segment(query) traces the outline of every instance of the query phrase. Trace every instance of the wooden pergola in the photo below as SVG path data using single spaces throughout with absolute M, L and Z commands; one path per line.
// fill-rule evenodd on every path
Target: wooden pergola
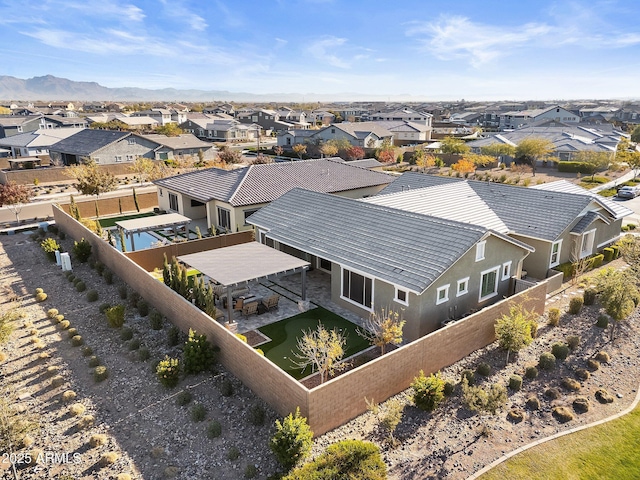
M 191 222 L 191 218 L 175 213 L 151 216 L 128 220 L 119 221 L 115 223 L 118 229 L 126 236 L 131 238 L 132 251 L 135 251 L 135 247 L 133 234 L 149 231 L 170 228 L 173 230 L 174 237 L 177 236 L 177 229 L 185 227 Z M 186 228 L 187 240 L 189 240 L 189 230 Z

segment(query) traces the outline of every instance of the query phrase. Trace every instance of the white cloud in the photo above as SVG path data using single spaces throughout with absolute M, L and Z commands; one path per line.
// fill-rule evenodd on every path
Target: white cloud
M 206 20 L 201 16 L 188 9 L 181 1 L 175 0 L 161 0 L 166 16 L 170 17 L 173 21 L 178 20 L 184 22 L 192 29 L 198 31 L 204 31 L 208 26 Z
M 311 43 L 307 48 L 308 52 L 317 59 L 332 66 L 345 69 L 351 68 L 349 62 L 339 57 L 334 53 L 337 48 L 346 44 L 347 39 L 333 36 L 328 36 Z

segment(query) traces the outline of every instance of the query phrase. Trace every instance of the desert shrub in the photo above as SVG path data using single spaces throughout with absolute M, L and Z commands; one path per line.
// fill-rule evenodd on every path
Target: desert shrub
M 216 359 L 215 349 L 207 339 L 205 335 L 198 335 L 195 330 L 190 329 L 188 338 L 184 346 L 183 352 L 184 370 L 186 374 L 196 374 L 210 369 L 214 363 Z
M 609 317 L 605 314 L 600 314 L 597 319 L 596 326 L 603 329 L 608 327 L 609 319 Z
M 250 479 L 254 478 L 258 475 L 259 471 L 259 470 L 256 465 L 252 464 L 248 464 L 245 468 L 244 474 L 244 478 Z
M 70 324 L 71 323 L 67 320 L 63 320 L 58 324 L 60 328 L 60 329 L 65 330 L 69 328 Z
M 101 275 L 102 275 L 106 267 L 102 262 L 98 261 L 96 261 L 95 265 L 95 269 L 98 274 Z
M 92 355 L 93 355 L 93 351 L 91 347 L 89 346 L 84 346 L 82 350 L 82 354 L 84 357 L 88 357 Z
M 483 362 L 478 365 L 476 369 L 476 373 L 484 377 L 488 377 L 491 373 L 491 367 L 488 363 L 484 362 Z
M 86 240 L 83 237 L 80 242 L 75 241 L 72 251 L 74 256 L 78 261 L 82 263 L 86 263 L 91 254 L 92 250 L 92 245 Z
M 584 413 L 588 412 L 590 407 L 590 403 L 586 397 L 576 397 L 572 403 L 573 408 L 576 413 Z
M 99 309 L 100 313 L 105 314 L 106 310 L 107 310 L 112 306 L 108 303 L 102 303 L 99 307 Z
M 128 298 L 130 306 L 137 309 L 137 305 L 142 299 L 139 293 L 135 291 L 131 291 Z
M 70 328 L 68 329 L 67 330 L 67 334 L 69 338 L 71 338 L 76 335 L 78 334 L 78 330 L 75 328 Z
M 75 286 L 76 290 L 79 292 L 84 292 L 86 289 L 86 285 L 84 282 L 80 281 Z
M 54 366 L 48 366 L 45 372 L 46 376 L 51 377 L 58 374 L 60 370 L 60 367 L 54 365 Z
M 595 393 L 595 397 L 597 401 L 603 404 L 610 403 L 614 402 L 614 398 L 607 390 L 603 389 L 598 389 Z
M 455 389 L 455 385 L 453 382 L 449 381 L 445 381 L 443 389 L 443 392 L 445 396 L 451 396 L 453 393 Z
M 461 381 L 462 381 L 466 380 L 469 386 L 471 386 L 475 385 L 475 376 L 473 371 L 469 369 L 466 369 L 461 372 Z
M 608 262 L 614 259 L 614 249 L 609 247 L 603 249 L 604 261 L 607 262 Z
M 288 470 L 305 457 L 311 452 L 313 433 L 308 425 L 306 418 L 301 416 L 297 407 L 295 414 L 290 414 L 281 421 L 275 420 L 276 431 L 270 440 L 269 445 L 279 462 Z
M 236 333 L 235 336 L 245 343 L 247 343 L 247 337 L 245 335 L 238 333 Z
M 559 360 L 565 360 L 569 353 L 569 347 L 566 343 L 560 342 L 556 342 L 552 344 L 551 351 L 555 358 Z
M 34 295 L 36 295 L 40 293 L 42 293 L 45 291 L 41 288 L 36 288 L 34 291 Z
M 52 377 L 51 382 L 51 386 L 52 388 L 56 388 L 63 385 L 65 382 L 64 378 L 60 375 L 56 375 Z
M 525 418 L 525 413 L 522 409 L 518 408 L 513 408 L 508 412 L 507 416 L 508 420 L 512 422 L 513 423 L 518 423 L 522 422 Z
M 107 379 L 108 377 L 108 371 L 106 367 L 101 365 L 95 367 L 93 374 L 94 380 L 96 382 L 101 382 Z
M 573 315 L 580 313 L 581 310 L 584 302 L 582 298 L 578 297 L 575 297 L 570 300 L 568 311 L 571 314 L 575 314 Z
M 523 380 L 521 376 L 519 375 L 515 375 L 515 374 L 510 376 L 509 381 L 509 388 L 514 391 L 518 391 L 521 389 Z
M 77 426 L 80 430 L 85 430 L 90 428 L 94 425 L 95 421 L 95 420 L 94 416 L 90 415 L 83 415 L 79 420 Z
M 142 361 L 146 361 L 151 357 L 150 352 L 148 348 L 144 347 L 138 350 L 138 360 Z
M 544 394 L 545 398 L 547 398 L 553 400 L 559 399 L 561 395 L 560 391 L 558 389 L 554 387 L 550 387 L 545 390 Z
M 115 480 L 132 480 L 132 476 L 126 473 L 121 473 L 117 475 L 116 474 Z
M 591 288 L 589 288 L 584 291 L 583 296 L 583 301 L 584 305 L 588 305 L 586 306 L 593 305 L 595 302 L 597 293 L 595 289 Z
M 93 448 L 107 444 L 108 440 L 107 436 L 103 434 L 95 434 L 90 437 L 89 441 L 89 445 Z
M 416 406 L 422 410 L 427 411 L 434 411 L 444 398 L 444 386 L 445 382 L 438 373 L 425 376 L 423 371 L 421 370 L 418 377 L 415 377 L 411 386 L 413 390 L 413 400 Z
M 182 406 L 186 405 L 191 402 L 192 398 L 192 394 L 188 391 L 186 390 L 182 390 L 176 397 L 176 405 L 181 406 Z
M 136 306 L 139 314 L 143 317 L 147 316 L 149 313 L 149 306 L 147 302 L 143 300 L 139 300 Z
M 51 308 L 47 310 L 47 317 L 54 320 L 55 316 L 59 314 L 59 312 L 58 310 L 54 308 Z
M 74 282 L 76 277 L 75 276 L 75 275 L 71 273 L 71 274 L 67 276 L 67 280 L 71 283 L 73 283 Z
M 550 352 L 545 352 L 539 356 L 539 368 L 546 370 L 551 370 L 555 367 L 556 357 Z
M 603 351 L 599 351 L 595 356 L 595 360 L 596 360 L 601 363 L 609 363 L 610 361 L 610 356 L 607 352 Z
M 86 408 L 83 404 L 79 403 L 73 403 L 69 408 L 69 414 L 72 416 L 79 416 L 83 414 L 85 412 Z
M 527 366 L 525 370 L 525 377 L 528 379 L 535 379 L 538 375 L 538 370 L 536 366 Z
M 600 366 L 600 362 L 594 359 L 588 359 L 587 362 L 587 368 L 591 371 L 595 371 L 599 370 Z
M 227 453 L 227 459 L 231 461 L 233 461 L 237 460 L 240 456 L 240 452 L 237 447 L 233 446 L 231 447 L 230 447 Z
M 35 297 L 36 301 L 39 302 L 44 302 L 48 297 L 49 296 L 45 293 L 38 293 Z
M 134 334 L 132 329 L 127 327 L 123 328 L 120 334 L 120 339 L 124 341 L 127 341 L 132 339 Z
M 74 287 L 76 287 L 78 283 L 82 282 L 82 279 L 79 277 L 75 277 L 75 278 L 72 283 L 73 283 Z
M 149 314 L 150 325 L 153 330 L 161 330 L 163 327 L 163 317 L 161 313 L 154 309 Z
M 259 426 L 263 425 L 265 420 L 266 412 L 263 406 L 257 403 L 250 407 L 249 412 L 249 421 L 252 425 Z
M 80 335 L 76 335 L 71 338 L 71 342 L 72 346 L 77 347 L 82 345 L 83 343 L 83 339 Z
M 72 390 L 65 390 L 61 395 L 61 401 L 65 403 L 68 403 L 75 400 L 77 396 L 77 394 Z
M 216 438 L 220 436 L 222 432 L 222 430 L 220 422 L 216 420 L 211 420 L 213 421 L 210 421 L 207 427 L 207 437 L 211 439 Z
M 506 404 L 507 398 L 507 394 L 506 389 L 503 385 L 496 383 L 485 389 L 479 386 L 469 386 L 465 378 L 462 383 L 463 393 L 463 400 L 466 406 L 472 411 L 495 414 L 497 410 L 501 408 Z
M 579 381 L 575 379 L 569 377 L 565 377 L 562 381 L 562 386 L 566 389 L 570 391 L 578 391 L 581 389 L 581 385 Z
M 591 374 L 588 370 L 583 368 L 578 368 L 580 369 L 576 369 L 575 374 L 577 378 L 583 380 L 587 380 L 589 379 Z
M 156 374 L 161 384 L 168 388 L 172 388 L 176 386 L 179 380 L 180 368 L 180 363 L 178 358 L 172 358 L 167 355 L 164 359 L 159 362 L 156 368 Z
M 113 328 L 119 328 L 123 326 L 124 322 L 125 306 L 118 304 L 106 310 L 105 312 L 109 326 Z
M 109 270 L 105 270 L 102 276 L 105 281 L 106 284 L 108 285 L 112 285 L 113 283 L 113 273 Z
M 141 341 L 139 339 L 135 338 L 130 341 L 128 345 L 128 349 L 131 351 L 135 351 L 139 349 L 141 345 Z
M 128 288 L 125 286 L 127 285 L 120 285 L 118 288 L 118 293 L 121 299 L 126 300 L 128 297 Z
M 561 406 L 553 407 L 552 414 L 554 418 L 561 423 L 567 423 L 575 418 L 572 412 L 567 407 Z
M 92 289 L 93 290 L 88 291 L 86 295 L 87 300 L 90 302 L 94 302 L 98 300 L 99 296 L 98 292 L 97 291 Z
M 100 458 L 99 463 L 100 466 L 105 467 L 113 464 L 118 461 L 119 457 L 119 453 L 111 451 L 113 452 L 104 452 Z
M 57 241 L 52 238 L 46 238 L 39 244 L 49 260 L 54 261 L 56 260 L 55 251 L 61 251 L 61 248 Z
M 181 331 L 175 326 L 171 326 L 167 332 L 167 342 L 169 346 L 175 346 L 179 344 L 180 342 Z
M 576 335 L 572 335 L 567 337 L 567 344 L 570 350 L 572 351 L 576 349 L 580 342 L 580 337 Z
M 100 365 L 100 361 L 98 357 L 94 355 L 93 355 L 89 357 L 88 363 L 89 367 L 94 368 Z
M 59 314 L 54 317 L 54 321 L 57 323 L 61 323 L 65 318 L 64 315 L 60 314 Z
M 221 382 L 220 387 L 220 392 L 223 396 L 228 397 L 232 396 L 234 392 L 234 390 L 233 383 L 228 378 L 224 378 Z
M 205 420 L 207 412 L 207 410 L 205 406 L 201 404 L 197 404 L 192 407 L 192 408 L 190 412 L 190 416 L 193 422 L 199 422 Z
M 553 326 L 557 326 L 559 323 L 561 315 L 561 313 L 560 309 L 556 308 L 550 308 L 548 312 L 548 322 L 547 320 L 548 325 Z
M 541 405 L 539 400 L 536 396 L 532 396 L 528 398 L 527 399 L 525 403 L 526 407 L 531 410 L 539 410 Z

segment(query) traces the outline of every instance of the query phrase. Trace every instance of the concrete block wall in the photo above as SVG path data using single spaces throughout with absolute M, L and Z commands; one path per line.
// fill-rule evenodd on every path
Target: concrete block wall
M 96 200 L 100 216 L 120 214 L 120 206 L 122 209 L 123 214 L 133 214 L 137 212 L 132 192 L 129 196 L 102 198 L 95 200 L 75 200 L 77 207 L 82 218 L 93 218 L 96 214 Z M 154 192 L 137 194 L 138 199 L 138 203 L 140 210 L 148 210 L 157 207 L 157 194 Z M 69 213 L 69 204 L 63 204 L 59 206 L 64 212 Z

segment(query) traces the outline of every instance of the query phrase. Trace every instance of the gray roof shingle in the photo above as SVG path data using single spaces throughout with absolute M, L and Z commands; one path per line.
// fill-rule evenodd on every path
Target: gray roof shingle
M 84 129 L 77 133 L 55 144 L 51 151 L 79 155 L 88 155 L 127 136 L 132 134 L 127 132 L 104 130 Z
M 268 236 L 279 242 L 340 264 L 418 293 L 422 292 L 480 240 L 487 234 L 488 230 L 481 227 L 363 202 L 357 200 L 300 189 L 293 189 L 269 205 L 264 207 L 250 217 L 247 222 L 268 230 Z M 511 241 L 501 235 L 491 232 L 498 237 Z

